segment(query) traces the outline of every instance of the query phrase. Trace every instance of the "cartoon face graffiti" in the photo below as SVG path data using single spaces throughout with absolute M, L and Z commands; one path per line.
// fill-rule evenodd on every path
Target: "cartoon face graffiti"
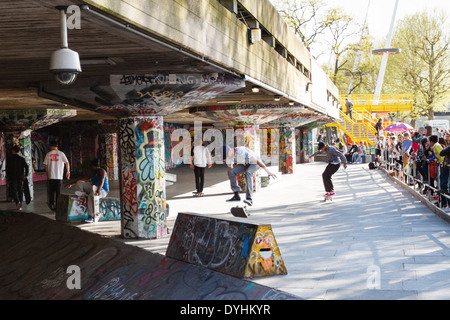
M 260 226 L 256 233 L 246 269 L 246 277 L 261 276 L 280 274 L 286 274 L 287 272 L 279 250 L 272 230 L 270 226 Z
M 273 254 L 272 250 L 273 238 L 274 238 L 272 232 L 266 232 L 269 230 L 265 230 L 262 232 L 260 232 L 264 230 L 259 230 L 259 231 L 256 235 L 254 245 L 254 250 L 259 253 L 258 259 L 260 262 L 264 271 L 267 272 L 271 272 L 273 268 Z

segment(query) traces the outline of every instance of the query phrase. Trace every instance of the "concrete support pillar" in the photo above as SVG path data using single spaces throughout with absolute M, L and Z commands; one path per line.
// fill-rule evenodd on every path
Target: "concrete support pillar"
M 98 151 L 100 163 L 102 167 L 107 168 L 108 176 L 109 180 L 115 181 L 119 180 L 118 148 L 117 139 L 118 141 L 117 128 L 117 121 L 99 121 L 99 124 L 102 128 L 102 132 L 99 134 L 98 139 L 99 150 Z
M 5 173 L 6 167 L 6 141 L 5 134 L 2 132 L 0 132 L 0 185 L 6 185 L 6 171 Z
M 279 171 L 283 174 L 292 174 L 294 170 L 295 158 L 295 128 L 280 127 L 279 153 Z
M 167 219 L 165 179 L 163 116 L 154 117 L 137 117 L 120 119 L 118 127 L 120 181 L 122 232 L 122 236 L 126 238 L 134 238 L 155 239 L 167 236 Z
M 301 129 L 301 134 L 302 140 L 301 149 L 302 155 L 301 157 L 302 163 L 308 163 L 313 160 L 308 159 L 310 158 L 308 157 L 314 153 L 314 144 L 312 134 L 312 130 L 306 129 Z

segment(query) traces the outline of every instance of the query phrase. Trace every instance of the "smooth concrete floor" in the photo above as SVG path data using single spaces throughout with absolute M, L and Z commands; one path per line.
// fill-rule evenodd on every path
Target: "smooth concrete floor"
M 321 175 L 325 167 L 325 163 L 299 164 L 291 175 L 279 175 L 276 182 L 254 194 L 254 206 L 250 208 L 249 222 L 271 224 L 289 275 L 254 279 L 252 281 L 307 299 L 331 300 L 350 299 L 414 300 L 419 299 L 450 299 L 450 225 L 438 218 L 422 204 L 377 170 L 369 170 L 367 164 L 349 165 L 347 170 L 340 169 L 333 178 L 337 195 L 331 203 L 324 203 L 322 196 L 324 192 Z M 230 208 L 237 204 L 225 202 L 232 195 L 224 166 L 214 166 L 206 171 L 205 197 L 191 197 L 194 190 L 194 173 L 187 165 L 170 171 L 178 176 L 176 184 L 167 186 L 167 202 L 171 208 L 168 220 L 169 230 L 173 226 L 178 212 L 189 212 L 231 219 Z M 128 240 L 120 238 L 120 221 L 77 225 L 82 229 L 147 249 L 164 255 L 170 237 L 156 240 Z M 24 205 L 24 211 L 31 211 L 54 220 L 54 214 L 46 207 L 46 182 L 38 182 L 35 186 L 36 199 L 29 205 Z M 5 187 L 0 187 L 0 209 L 12 209 L 15 205 L 5 202 Z M 118 192 L 118 183 L 113 183 L 114 192 Z

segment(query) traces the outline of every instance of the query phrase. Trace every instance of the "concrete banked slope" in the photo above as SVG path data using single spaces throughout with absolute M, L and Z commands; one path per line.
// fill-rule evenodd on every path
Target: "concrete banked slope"
M 296 300 L 297 298 L 268 287 L 168 258 L 110 238 L 105 238 L 70 225 L 33 214 L 21 213 L 0 212 L 0 299 L 26 300 L 30 299 L 51 300 L 59 300 L 80 299 L 84 300 L 105 299 L 111 300 L 126 299 L 175 300 Z M 78 285 L 80 289 L 76 289 L 77 281 L 77 267 L 81 272 Z

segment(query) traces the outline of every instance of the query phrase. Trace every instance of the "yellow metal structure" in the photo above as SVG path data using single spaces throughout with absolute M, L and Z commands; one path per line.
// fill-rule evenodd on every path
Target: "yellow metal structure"
M 344 133 L 354 142 L 358 142 L 363 141 L 366 145 L 371 146 L 375 146 L 376 140 L 375 135 L 376 131 L 374 127 L 374 120 L 371 115 L 371 114 L 366 111 L 360 112 L 352 112 L 353 120 L 342 111 L 340 111 L 340 118 L 337 122 L 328 124 L 325 126 L 330 127 L 337 127 L 340 135 Z M 345 141 L 341 135 L 341 141 Z
M 400 112 L 412 111 L 413 105 L 413 94 L 402 94 L 380 95 L 368 94 L 366 95 L 357 95 L 341 96 L 340 101 L 343 111 L 340 111 L 340 119 L 336 122 L 325 125 L 328 127 L 337 127 L 340 135 L 344 133 L 354 142 L 364 141 L 368 146 L 375 146 L 376 141 L 375 134 L 376 133 L 375 126 L 377 119 L 372 116 L 373 113 Z M 346 109 L 345 104 L 345 98 L 348 98 L 353 104 L 352 119 L 345 114 Z M 391 123 L 384 121 L 383 127 Z M 344 141 L 343 137 L 341 135 L 341 141 Z
M 353 111 L 361 112 L 361 109 L 370 113 L 397 112 L 403 112 L 412 111 L 414 102 L 412 94 L 384 94 L 380 95 L 368 94 L 361 94 L 357 95 L 341 96 L 340 98 L 340 102 L 345 112 L 346 111 L 345 104 L 345 98 L 349 98 L 349 101 L 353 103 Z

